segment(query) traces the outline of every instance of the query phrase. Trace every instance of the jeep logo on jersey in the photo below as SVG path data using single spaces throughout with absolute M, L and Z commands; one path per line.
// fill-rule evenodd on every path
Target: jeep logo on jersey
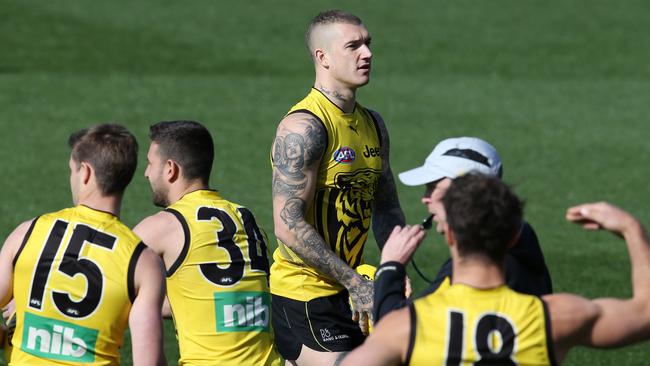
M 214 292 L 216 315 L 216 328 L 217 332 L 235 332 L 258 331 L 270 332 L 270 297 L 269 293 L 263 292 Z
M 379 157 L 380 155 L 380 147 L 370 147 L 367 145 L 365 145 L 365 152 L 363 152 L 363 154 L 366 158 L 373 157 Z
M 346 146 L 343 146 L 335 151 L 333 155 L 333 158 L 336 162 L 346 164 L 352 163 L 355 159 L 356 155 L 355 151 L 351 148 Z
M 94 350 L 98 334 L 97 330 L 83 327 L 70 323 L 53 319 L 42 317 L 29 313 L 25 313 L 25 319 L 23 327 L 23 333 L 20 349 L 25 352 L 45 359 L 60 360 L 83 363 L 89 363 L 94 361 L 95 357 Z

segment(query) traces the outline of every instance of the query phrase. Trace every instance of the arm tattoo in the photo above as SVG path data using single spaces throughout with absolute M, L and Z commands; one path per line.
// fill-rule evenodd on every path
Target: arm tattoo
M 279 134 L 276 138 L 273 149 L 274 168 L 273 179 L 273 196 L 287 198 L 281 204 L 280 217 L 284 224 L 296 235 L 297 243 L 291 249 L 308 265 L 345 285 L 349 284 L 356 273 L 332 251 L 315 229 L 305 221 L 305 215 L 309 204 L 301 197 L 307 188 L 307 180 L 303 169 L 318 169 L 317 165 L 326 148 L 326 132 L 318 120 L 312 117 L 301 123 L 306 123 L 301 134 L 290 132 L 283 135 Z
M 382 249 L 391 232 L 395 226 L 403 226 L 405 223 L 405 218 L 398 199 L 398 198 L 392 173 L 389 168 L 388 171 L 384 171 L 379 181 L 376 199 L 374 201 L 372 225 L 374 234 L 379 248 Z
M 348 287 L 355 274 L 353 270 L 331 250 L 324 240 L 316 231 L 312 226 L 302 220 L 294 226 L 294 231 L 298 238 L 299 245 L 292 248 L 303 260 L 308 265 L 331 278 Z
M 327 134 L 320 122 L 314 118 L 310 118 L 310 123 L 307 127 L 305 134 L 305 139 L 306 143 L 305 150 L 305 162 L 308 167 L 320 160 L 326 148 Z
M 299 192 L 306 188 L 306 184 L 305 182 L 294 184 L 286 182 L 274 175 L 273 178 L 273 192 L 278 194 L 282 194 L 288 197 L 293 197 Z
M 309 182 L 306 172 L 315 173 L 322 157 L 327 147 L 327 132 L 320 122 L 316 118 L 310 117 L 305 120 L 296 123 L 304 123 L 301 133 L 280 130 L 275 140 L 273 148 L 273 195 L 275 203 L 282 206 L 279 215 L 282 221 L 296 238 L 291 248 L 307 265 L 338 282 L 349 290 L 354 305 L 363 312 L 370 313 L 373 297 L 372 283 L 364 280 L 345 262 L 336 255 L 323 238 L 305 219 L 306 212 L 309 207 L 305 192 L 314 189 L 307 184 L 316 184 L 314 178 Z
M 315 163 L 319 161 L 325 149 L 326 139 L 326 133 L 323 128 L 315 118 L 310 118 L 303 134 L 290 132 L 284 136 L 280 135 L 275 138 L 273 149 L 273 162 L 274 166 L 273 181 L 273 194 L 288 197 L 292 197 L 298 195 L 305 190 L 306 186 L 304 168 L 312 168 Z
M 375 111 L 370 111 L 376 119 L 382 140 L 381 148 L 382 160 L 382 174 L 381 174 L 373 205 L 373 214 L 372 227 L 378 245 L 381 250 L 385 242 L 395 226 L 403 226 L 405 223 L 405 218 L 398 199 L 395 183 L 392 171 L 390 167 L 389 158 L 390 143 L 387 130 L 383 120 Z
M 354 279 L 356 273 L 342 260 L 333 252 L 314 228 L 305 221 L 306 202 L 302 199 L 298 197 L 290 197 L 285 202 L 280 213 L 280 217 L 290 230 L 295 233 L 297 240 L 297 245 L 290 247 L 306 264 L 324 274 L 337 281 L 348 288 Z M 363 303 L 372 303 L 372 292 L 369 294 L 363 294 Z
M 292 197 L 287 199 L 284 206 L 281 211 L 280 215 L 284 223 L 291 229 L 295 229 L 302 219 L 304 212 L 305 202 L 301 199 L 296 197 Z
M 298 245 L 292 248 L 303 260 L 308 265 L 338 282 L 348 289 L 353 304 L 356 309 L 371 314 L 374 293 L 373 292 L 373 285 L 371 281 L 364 280 L 331 250 L 328 247 L 321 236 L 317 233 L 313 227 L 302 220 L 302 224 L 296 226 L 296 233 L 302 245 Z
M 299 180 L 305 177 L 302 171 L 304 164 L 304 153 L 305 145 L 303 137 L 300 135 L 295 133 L 291 133 L 283 137 L 279 136 L 275 139 L 274 154 L 274 163 L 279 172 L 289 179 L 295 180 Z

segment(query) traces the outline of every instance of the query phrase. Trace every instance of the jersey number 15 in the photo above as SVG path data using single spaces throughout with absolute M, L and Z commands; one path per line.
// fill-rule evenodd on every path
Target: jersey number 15
M 86 244 L 102 247 L 108 250 L 112 250 L 116 242 L 116 238 L 108 234 L 99 231 L 83 224 L 77 224 L 65 247 L 65 252 L 56 271 L 72 278 L 79 274 L 86 278 L 87 288 L 85 296 L 78 301 L 74 301 L 68 292 L 52 291 L 52 298 L 55 306 L 63 314 L 72 318 L 84 318 L 96 311 L 102 297 L 104 276 L 102 270 L 95 262 L 88 258 L 82 258 L 80 254 L 83 247 Z M 69 224 L 61 220 L 57 220 L 54 224 L 44 246 L 38 261 L 32 282 L 29 300 L 29 308 L 41 310 L 46 287 L 54 261 L 56 255 L 61 245 Z

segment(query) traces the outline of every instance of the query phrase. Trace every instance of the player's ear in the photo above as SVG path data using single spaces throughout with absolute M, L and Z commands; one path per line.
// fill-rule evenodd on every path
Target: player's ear
M 79 176 L 83 185 L 87 185 L 89 182 L 94 172 L 93 168 L 89 164 L 85 162 L 80 162 L 80 167 Z
M 314 58 L 315 62 L 324 68 L 327 69 L 329 68 L 329 59 L 325 50 L 320 48 L 318 48 L 314 50 Z
M 170 159 L 168 159 L 165 163 L 165 174 L 168 182 L 172 183 L 176 181 L 180 176 L 180 171 L 181 169 L 179 165 L 174 161 Z
M 163 163 L 162 174 L 163 176 L 166 181 L 171 181 L 173 176 L 174 172 L 173 173 L 175 163 L 170 159 L 168 159 Z
M 445 241 L 447 242 L 448 246 L 455 246 L 457 242 L 456 241 L 455 235 L 449 226 L 448 222 L 445 221 L 443 224 L 444 230 Z

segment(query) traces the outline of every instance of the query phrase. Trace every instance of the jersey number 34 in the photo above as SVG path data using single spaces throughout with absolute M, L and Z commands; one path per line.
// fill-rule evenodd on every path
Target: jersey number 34
M 200 207 L 197 212 L 197 220 L 202 221 L 219 220 L 223 228 L 217 232 L 217 246 L 227 251 L 230 258 L 230 262 L 227 267 L 222 267 L 216 263 L 205 263 L 200 265 L 201 272 L 206 279 L 219 286 L 232 286 L 238 283 L 244 276 L 245 259 L 241 248 L 237 242 L 239 231 L 235 222 L 228 212 L 214 207 Z M 236 209 L 241 216 L 245 233 L 245 239 L 247 244 L 251 270 L 264 272 L 268 277 L 269 271 L 269 265 L 265 240 L 251 212 L 242 206 Z

